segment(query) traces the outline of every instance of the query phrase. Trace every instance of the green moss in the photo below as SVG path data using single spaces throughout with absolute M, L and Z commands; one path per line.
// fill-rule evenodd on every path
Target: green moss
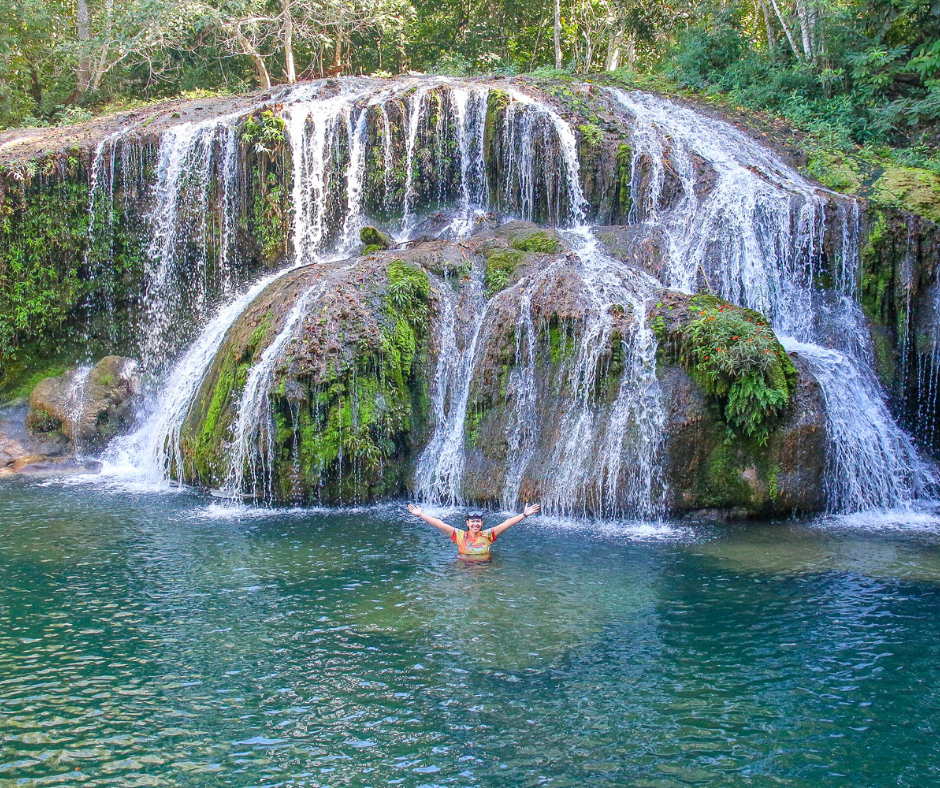
M 517 267 L 522 258 L 524 253 L 516 249 L 502 249 L 492 252 L 487 259 L 484 281 L 487 295 L 491 296 L 504 289 L 511 283 Z
M 105 322 L 109 339 L 126 331 L 130 311 L 124 307 L 131 302 L 143 270 L 143 244 L 132 221 L 123 211 L 121 201 L 98 200 L 90 217 L 87 174 L 80 160 L 74 157 L 51 156 L 31 166 L 44 174 L 23 176 L 26 181 L 0 183 L 0 376 L 9 378 L 6 367 L 16 367 L 17 352 L 30 353 L 29 365 L 46 362 L 62 354 L 62 345 L 69 345 L 93 319 Z M 7 379 L 2 386 L 9 389 L 15 382 Z
M 849 157 L 843 154 L 816 149 L 809 154 L 806 171 L 820 182 L 834 190 L 849 193 L 855 193 L 862 187 L 862 180 L 857 163 Z
M 569 331 L 567 325 L 558 319 L 557 315 L 553 315 L 548 324 L 549 346 L 549 355 L 552 365 L 558 365 L 572 356 L 575 348 L 575 341 L 571 331 Z
M 362 255 L 369 255 L 377 252 L 384 251 L 387 247 L 381 245 L 373 244 L 369 244 L 364 247 Z
M 923 169 L 904 167 L 888 167 L 874 185 L 873 189 L 875 198 L 884 203 L 908 210 L 936 222 L 940 222 L 940 174 Z
M 581 133 L 581 138 L 589 147 L 597 147 L 603 142 L 604 136 L 602 130 L 597 126 L 592 123 L 584 124 L 578 126 Z
M 0 390 L 0 402 L 6 402 L 22 398 L 28 397 L 39 382 L 45 378 L 62 376 L 68 368 L 67 364 L 55 363 L 48 364 L 41 361 L 39 367 L 29 364 L 27 359 L 10 365 L 4 369 L 3 386 Z
M 619 189 L 618 199 L 620 215 L 622 220 L 627 217 L 632 207 L 632 147 L 627 144 L 620 144 L 618 151 L 617 158 Z
M 518 236 L 512 239 L 510 246 L 517 251 L 547 254 L 556 253 L 562 250 L 562 244 L 556 239 L 543 230 L 537 230 L 523 236 Z
M 363 226 L 360 231 L 360 241 L 368 247 L 376 247 L 379 249 L 388 249 L 392 244 L 392 238 L 385 233 L 372 226 Z
M 475 447 L 480 446 L 480 441 L 479 426 L 485 416 L 486 410 L 479 408 L 468 409 L 465 419 L 464 430 L 468 444 Z
M 867 237 L 861 251 L 862 269 L 863 270 L 859 296 L 859 301 L 865 314 L 871 321 L 883 325 L 887 323 L 893 306 L 894 268 L 890 259 L 890 251 L 891 237 L 886 216 L 882 211 L 873 211 Z
M 740 474 L 740 463 L 737 449 L 733 436 L 729 433 L 724 440 L 719 441 L 702 467 L 698 486 L 702 492 L 702 503 L 706 506 L 722 507 L 749 502 L 751 495 L 751 490 Z

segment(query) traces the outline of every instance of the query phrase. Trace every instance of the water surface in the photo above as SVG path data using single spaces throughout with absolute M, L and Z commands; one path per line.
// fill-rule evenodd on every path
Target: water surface
M 359 510 L 231 511 L 196 493 L 136 493 L 84 485 L 13 480 L 0 483 L 0 785 L 319 786 L 807 786 L 923 786 L 940 783 L 940 524 L 929 514 L 745 525 L 577 523 L 534 518 L 500 536 L 489 565 L 464 565 L 441 534 L 390 505 Z

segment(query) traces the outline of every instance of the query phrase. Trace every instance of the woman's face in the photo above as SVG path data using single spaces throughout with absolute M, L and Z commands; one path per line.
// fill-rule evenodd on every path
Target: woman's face
M 466 523 L 468 530 L 471 535 L 475 536 L 479 534 L 482 528 L 483 523 L 482 518 L 467 518 Z

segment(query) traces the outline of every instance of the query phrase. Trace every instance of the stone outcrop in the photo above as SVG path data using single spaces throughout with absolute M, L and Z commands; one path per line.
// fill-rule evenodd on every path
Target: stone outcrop
M 131 425 L 134 415 L 134 396 L 140 392 L 136 361 L 118 356 L 107 356 L 91 368 L 72 370 L 60 376 L 43 379 L 34 389 L 29 398 L 29 411 L 26 422 L 33 433 L 44 435 L 60 434 L 78 450 L 99 449 L 115 435 L 126 431 Z
M 59 432 L 36 434 L 26 427 L 27 403 L 15 402 L 0 408 L 0 475 L 34 475 L 38 476 L 53 475 L 57 476 L 99 472 L 101 462 L 87 458 L 77 458 L 72 454 L 70 442 Z
M 251 448 L 263 449 L 247 466 L 245 492 L 283 502 L 348 503 L 407 494 L 417 460 L 433 432 L 433 403 L 446 300 L 453 309 L 457 350 L 467 348 L 483 296 L 489 299 L 480 332 L 464 427 L 466 454 L 463 494 L 468 500 L 493 504 L 501 499 L 515 448 L 509 444 L 519 389 L 522 298 L 530 304 L 535 356 L 533 369 L 538 415 L 532 454 L 519 488 L 521 497 L 544 498 L 555 478 L 555 450 L 572 393 L 574 355 L 591 315 L 580 263 L 556 232 L 525 222 L 512 222 L 493 231 L 485 227 L 466 240 L 421 242 L 405 249 L 378 251 L 346 262 L 308 266 L 281 277 L 242 315 L 229 332 L 183 428 L 184 477 L 189 482 L 217 488 L 230 479 L 240 413 L 251 406 L 245 393 L 266 351 L 278 342 L 282 348 L 263 388 L 268 394 L 257 413 L 261 432 L 251 434 Z M 713 510 L 762 516 L 824 507 L 825 420 L 817 386 L 805 369 L 784 355 L 767 377 L 782 376 L 785 399 L 750 436 L 725 416 L 719 395 L 704 388 L 676 352 L 661 352 L 658 374 L 666 419 L 661 457 L 668 507 L 675 511 Z M 590 405 L 600 423 L 609 417 L 623 374 L 623 339 L 636 329 L 638 314 L 614 309 L 610 345 L 597 356 L 598 374 Z M 663 292 L 646 321 L 661 319 L 663 346 L 696 316 L 687 296 Z M 291 311 L 304 298 L 303 316 L 292 323 Z M 733 308 L 712 298 L 710 307 Z

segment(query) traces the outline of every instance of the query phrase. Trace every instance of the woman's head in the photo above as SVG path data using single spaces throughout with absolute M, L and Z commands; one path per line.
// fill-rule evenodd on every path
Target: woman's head
M 470 532 L 478 532 L 482 529 L 483 521 L 483 516 L 482 511 L 474 510 L 467 513 L 466 518 L 466 524 Z

